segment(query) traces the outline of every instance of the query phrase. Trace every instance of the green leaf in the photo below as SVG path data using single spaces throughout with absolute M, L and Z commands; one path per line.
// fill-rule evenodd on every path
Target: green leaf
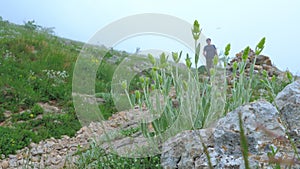
M 199 33 L 200 31 L 200 26 L 197 20 L 195 20 L 193 26 L 193 33 Z
M 139 81 L 142 83 L 144 83 L 145 80 L 144 77 L 140 76 L 142 77 L 139 77 Z
M 250 47 L 248 46 L 244 49 L 242 57 L 243 61 L 246 61 L 248 57 L 250 51 Z
M 231 48 L 231 44 L 230 43 L 226 45 L 228 46 L 225 47 L 225 56 L 228 56 L 229 54 L 229 52 Z
M 167 59 L 165 53 L 163 52 L 160 56 L 160 64 L 163 65 L 166 63 Z
M 294 81 L 293 80 L 293 75 L 288 71 L 287 70 L 286 75 L 290 82 Z
M 262 73 L 265 78 L 269 77 L 268 76 L 268 74 L 266 70 L 263 70 Z
M 216 65 L 218 64 L 218 61 L 219 59 L 217 55 L 215 55 L 213 59 L 213 64 Z
M 192 30 L 193 37 L 196 42 L 198 39 L 199 39 L 201 31 L 200 26 L 197 20 L 195 20 L 194 23 Z
M 172 57 L 174 62 L 177 63 L 177 61 L 179 57 L 178 58 L 178 53 L 176 52 L 172 52 Z
M 187 56 L 185 60 L 186 62 L 187 67 L 190 68 L 191 68 L 192 63 L 190 58 L 189 57 L 188 53 Z
M 237 70 L 238 66 L 238 63 L 235 61 L 233 64 L 233 70 Z
M 195 64 L 198 65 L 199 58 L 200 54 L 200 44 L 199 42 L 196 48 L 195 57 Z
M 141 94 L 139 90 L 136 90 L 135 93 L 136 99 L 140 99 L 141 98 Z
M 152 65 L 155 65 L 156 61 L 154 57 L 152 56 L 154 55 L 148 54 L 148 57 Z
M 255 50 L 255 54 L 258 55 L 261 53 L 264 48 L 265 40 L 267 38 L 263 37 L 257 45 Z

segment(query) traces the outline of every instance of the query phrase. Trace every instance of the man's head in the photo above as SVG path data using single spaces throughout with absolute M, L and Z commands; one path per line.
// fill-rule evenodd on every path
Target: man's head
M 209 38 L 207 38 L 206 41 L 209 46 L 211 43 L 211 39 Z

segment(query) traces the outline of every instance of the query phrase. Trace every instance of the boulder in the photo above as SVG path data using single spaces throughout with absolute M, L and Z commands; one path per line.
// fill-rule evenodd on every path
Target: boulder
M 278 94 L 275 100 L 275 102 L 281 114 L 281 117 L 288 130 L 288 132 L 291 138 L 292 138 L 298 149 L 298 152 L 300 152 L 300 80 L 298 80 L 288 85 L 279 93 Z
M 206 145 L 213 168 L 245 168 L 240 143 L 240 131 L 238 114 L 241 113 L 245 134 L 248 144 L 249 158 L 250 168 L 266 168 L 266 166 L 270 166 L 268 162 L 275 159 L 269 159 L 268 154 L 271 150 L 271 148 L 279 149 L 278 158 L 280 158 L 293 161 L 293 151 L 285 135 L 285 129 L 280 120 L 280 114 L 274 106 L 266 101 L 262 100 L 242 106 L 229 113 L 224 117 L 218 120 L 217 124 L 213 128 L 182 132 L 171 138 L 163 144 L 161 159 L 162 168 L 209 168 L 207 157 L 204 151 L 202 144 Z
M 212 138 L 213 140 L 212 133 L 212 129 L 203 129 L 201 130 L 195 130 L 185 131 L 176 135 L 176 136 L 171 138 L 164 143 L 163 145 L 161 158 L 162 166 L 165 168 L 195 168 L 195 159 L 199 158 L 202 154 L 203 157 L 203 148 L 201 143 L 202 141 L 206 143 L 213 143 Z M 210 145 L 205 145 L 208 146 Z

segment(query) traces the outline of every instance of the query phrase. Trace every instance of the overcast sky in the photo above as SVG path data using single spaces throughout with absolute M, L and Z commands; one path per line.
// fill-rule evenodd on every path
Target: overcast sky
M 37 24 L 46 27 L 55 27 L 55 33 L 60 36 L 81 41 L 86 42 L 99 30 L 115 21 L 131 15 L 145 13 L 158 13 L 172 15 L 191 23 L 197 19 L 203 29 L 203 33 L 206 37 L 210 37 L 212 41 L 217 47 L 219 51 L 223 50 L 227 43 L 231 43 L 233 55 L 249 45 L 253 48 L 262 37 L 266 37 L 266 46 L 263 54 L 268 55 L 276 66 L 283 70 L 289 69 L 294 73 L 300 74 L 299 43 L 300 37 L 299 33 L 300 27 L 299 19 L 300 13 L 300 0 L 240 0 L 193 0 L 187 1 L 163 0 L 129 0 L 125 1 L 113 0 L 47 0 L 43 1 L 39 0 L 1 0 L 0 5 L 0 15 L 4 19 L 14 23 L 23 24 L 24 21 L 35 20 Z M 126 40 L 115 47 L 130 52 L 134 52 L 136 47 L 143 49 L 152 48 L 160 48 L 163 50 L 177 50 L 180 46 L 172 44 L 170 39 L 166 39 L 166 37 L 152 37 L 142 36 Z

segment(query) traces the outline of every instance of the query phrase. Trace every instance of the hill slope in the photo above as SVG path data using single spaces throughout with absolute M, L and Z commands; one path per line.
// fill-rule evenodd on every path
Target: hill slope
M 28 145 L 30 141 L 37 142 L 44 139 L 52 137 L 58 138 L 62 135 L 67 135 L 72 136 L 79 130 L 81 126 L 77 119 L 73 105 L 71 91 L 72 93 L 72 81 L 73 69 L 77 58 L 84 43 L 61 38 L 54 35 L 52 29 L 39 26 L 32 21 L 27 22 L 23 25 L 17 25 L 0 19 L 0 112 L 0 129 L 1 133 L 4 137 L 0 137 L 0 154 L 10 154 Z M 110 90 L 109 85 L 115 64 L 103 63 L 103 71 L 97 73 L 96 92 L 106 93 Z M 109 101 L 105 104 L 99 107 L 106 111 L 104 115 L 107 119 L 115 110 Z M 123 52 L 112 51 L 113 55 L 120 56 L 127 55 Z M 50 110 L 46 112 L 43 106 L 50 107 Z M 113 56 L 109 52 L 108 57 Z

